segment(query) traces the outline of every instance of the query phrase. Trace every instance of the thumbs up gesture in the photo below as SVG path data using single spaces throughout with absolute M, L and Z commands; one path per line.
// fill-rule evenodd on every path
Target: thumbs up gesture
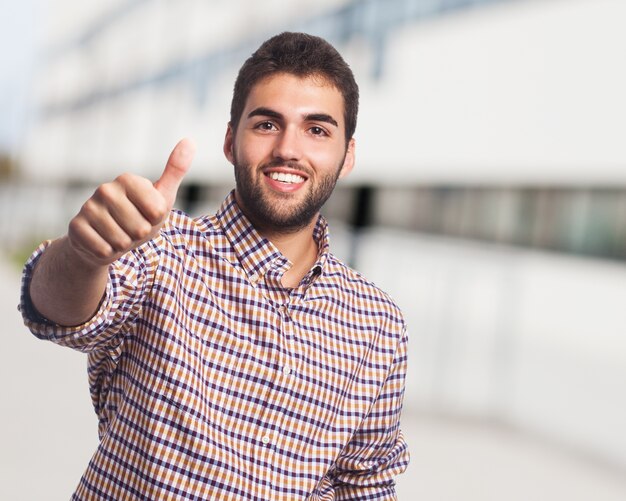
M 69 244 L 85 263 L 94 266 L 108 265 L 125 253 L 135 248 L 154 237 L 163 225 L 175 201 L 177 192 L 183 178 L 189 169 L 195 152 L 195 146 L 189 139 L 183 139 L 175 146 L 159 179 L 153 183 L 148 179 L 128 173 L 120 175 L 114 181 L 100 185 L 91 197 L 87 200 L 78 213 L 69 223 L 68 234 Z

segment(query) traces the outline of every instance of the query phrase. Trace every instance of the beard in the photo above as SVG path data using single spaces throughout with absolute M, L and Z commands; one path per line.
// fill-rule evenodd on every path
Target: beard
M 308 190 L 303 200 L 293 201 L 294 194 L 269 193 L 263 189 L 262 180 L 257 177 L 258 171 L 271 167 L 284 166 L 297 169 L 308 174 L 308 170 L 294 162 L 275 161 L 265 164 L 259 169 L 255 169 L 250 166 L 241 165 L 235 158 L 234 167 L 236 186 L 236 191 L 240 207 L 246 216 L 258 230 L 285 233 L 294 233 L 308 226 L 318 214 L 321 208 L 331 195 L 339 177 L 343 160 L 336 170 L 322 177 L 316 185 L 308 186 Z M 308 176 L 307 183 L 311 183 L 312 176 Z

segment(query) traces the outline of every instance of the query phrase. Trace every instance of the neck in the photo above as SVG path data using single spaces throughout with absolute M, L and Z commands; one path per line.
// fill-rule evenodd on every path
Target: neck
M 293 265 L 283 276 L 282 281 L 284 287 L 296 287 L 302 279 L 309 271 L 318 258 L 318 246 L 313 237 L 313 232 L 318 218 L 314 218 L 314 220 L 307 226 L 295 232 L 287 233 L 282 233 L 275 231 L 267 231 L 261 230 L 259 233 L 273 243 L 276 247 Z

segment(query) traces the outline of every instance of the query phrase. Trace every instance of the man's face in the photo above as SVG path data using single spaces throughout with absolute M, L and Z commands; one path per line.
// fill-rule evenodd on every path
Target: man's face
M 236 181 L 236 199 L 245 214 L 259 230 L 283 233 L 295 232 L 310 224 L 332 192 L 338 178 L 347 175 L 352 168 L 354 160 L 354 139 L 346 145 L 343 97 L 337 88 L 316 77 L 301 78 L 290 74 L 280 73 L 269 77 L 256 84 L 250 92 L 236 131 L 228 126 L 224 146 L 225 155 L 234 166 Z

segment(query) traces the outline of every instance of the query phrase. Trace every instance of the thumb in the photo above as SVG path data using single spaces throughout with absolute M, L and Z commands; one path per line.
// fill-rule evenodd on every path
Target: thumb
M 160 177 L 154 184 L 155 188 L 163 195 L 170 207 L 172 207 L 175 201 L 178 189 L 182 180 L 189 169 L 195 153 L 195 145 L 192 140 L 185 138 L 178 142 L 172 151 L 169 157 L 166 165 Z

